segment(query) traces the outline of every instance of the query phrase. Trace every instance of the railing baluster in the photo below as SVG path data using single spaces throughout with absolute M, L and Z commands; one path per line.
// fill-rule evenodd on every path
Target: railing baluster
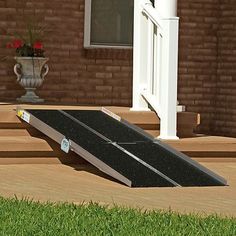
M 133 105 L 131 109 L 132 110 L 149 110 L 148 105 L 142 97 L 141 95 L 141 91 L 145 85 L 146 84 L 147 72 L 146 67 L 144 61 L 147 61 L 147 57 L 146 48 L 142 45 L 147 45 L 147 28 L 146 24 L 147 18 L 142 12 L 142 8 L 139 0 L 135 0 L 134 3 L 134 32 L 133 49 L 134 47 L 133 54 Z
M 162 50 L 162 38 L 163 40 L 161 33 L 160 35 L 158 28 L 157 30 L 157 60 L 156 64 L 157 70 L 157 88 L 158 92 L 157 97 L 158 105 L 160 106 L 161 101 L 161 97 L 162 93 L 160 87 L 161 89 L 161 81 L 162 65 L 162 55 L 163 51 Z
M 148 36 L 147 55 L 147 64 L 146 62 L 147 70 L 147 91 L 148 93 L 152 93 L 153 87 L 153 79 L 154 73 L 153 75 L 154 63 L 153 65 L 154 57 L 154 47 L 153 38 L 154 28 L 153 23 L 149 18 L 148 21 L 148 31 L 147 38 Z
M 157 66 L 157 62 L 158 52 L 159 54 L 157 47 L 157 27 L 158 26 L 154 25 L 153 38 L 153 72 L 152 89 L 152 94 L 155 96 L 157 96 L 157 73 L 159 68 Z

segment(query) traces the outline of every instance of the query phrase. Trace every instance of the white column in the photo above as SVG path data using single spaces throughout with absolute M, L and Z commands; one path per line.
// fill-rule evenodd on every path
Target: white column
M 160 14 L 165 18 L 175 18 L 177 15 L 177 6 L 178 0 L 154 0 L 155 8 L 157 8 Z M 178 101 L 177 102 L 177 112 L 181 112 L 185 111 L 185 107 L 184 105 L 180 105 Z
M 163 17 L 168 17 L 168 18 L 177 16 L 177 0 L 155 0 L 155 7 L 158 8 L 158 9 Z
M 176 135 L 177 131 L 177 86 L 178 54 L 178 18 L 173 18 L 170 20 L 164 20 L 163 22 L 165 30 L 165 38 L 163 41 L 162 56 L 162 60 L 163 66 L 161 76 L 162 77 L 161 84 L 161 114 L 160 119 L 161 117 L 160 128 L 160 134 L 159 138 L 164 139 L 179 139 Z
M 164 32 L 163 45 L 161 54 L 163 66 L 161 76 L 162 78 L 160 86 L 161 86 L 161 103 L 160 101 L 161 108 L 161 112 L 160 116 L 161 120 L 160 125 L 160 134 L 159 138 L 164 139 L 178 139 L 177 134 L 176 136 L 177 130 L 177 84 L 178 56 L 178 26 L 179 18 L 175 16 L 177 16 L 177 0 L 155 0 L 155 7 L 163 18 L 163 24 Z

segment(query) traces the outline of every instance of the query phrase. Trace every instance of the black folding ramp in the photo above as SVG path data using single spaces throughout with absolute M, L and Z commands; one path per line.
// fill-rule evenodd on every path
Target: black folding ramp
M 186 186 L 223 186 L 227 184 L 226 180 L 188 157 L 182 153 L 177 151 L 160 141 L 155 139 L 139 128 L 123 120 L 116 115 L 105 109 L 99 110 L 47 110 L 25 109 L 17 108 L 17 115 L 25 121 L 45 134 L 60 144 L 62 149 L 66 152 L 72 150 L 102 171 L 129 186 L 138 187 L 151 187 L 158 186 L 163 187 Z

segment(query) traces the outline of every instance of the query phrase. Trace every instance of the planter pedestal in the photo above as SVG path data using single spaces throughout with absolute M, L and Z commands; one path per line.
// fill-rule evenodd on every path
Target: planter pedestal
M 19 98 L 17 98 L 17 101 L 21 102 L 32 103 L 40 103 L 44 102 L 44 99 L 40 98 L 35 93 L 36 89 L 41 86 L 44 80 L 44 78 L 47 74 L 49 70 L 49 66 L 45 63 L 49 60 L 48 58 L 38 57 L 15 57 L 15 58 L 17 62 L 14 67 L 14 71 L 17 76 L 17 82 L 27 91 L 24 95 Z
M 25 88 L 26 90 L 26 94 L 21 96 L 20 98 L 17 98 L 17 101 L 21 102 L 30 103 L 43 103 L 44 101 L 45 100 L 41 98 L 35 94 L 35 89 L 31 89 Z

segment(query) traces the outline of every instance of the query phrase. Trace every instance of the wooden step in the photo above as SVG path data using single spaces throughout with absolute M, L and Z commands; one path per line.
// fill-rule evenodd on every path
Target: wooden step
M 31 163 L 44 164 L 63 163 L 67 164 L 76 163 L 87 163 L 81 158 L 79 158 L 75 153 L 66 154 L 60 150 L 60 145 L 50 139 L 39 131 L 22 121 L 16 116 L 16 112 L 12 109 L 0 109 L 0 164 L 6 164 Z M 191 136 L 193 138 L 185 138 L 178 140 L 169 140 L 163 141 L 171 146 L 193 158 L 198 161 L 203 161 L 207 162 L 211 161 L 218 162 L 228 161 L 229 162 L 236 161 L 236 138 L 196 136 L 193 131 L 200 122 L 200 118 L 198 114 L 189 112 L 178 113 L 178 133 L 179 137 L 187 137 Z M 160 123 L 159 119 L 153 111 L 142 112 L 130 111 L 129 108 L 113 108 L 115 113 L 130 122 L 137 125 L 145 130 L 154 137 L 159 137 L 159 127 Z M 65 109 L 62 107 L 57 107 L 57 109 Z M 85 107 L 81 109 L 87 109 Z
M 145 130 L 159 130 L 160 121 L 156 114 L 154 112 L 150 111 L 131 111 L 127 110 L 129 111 L 122 111 L 114 112 L 123 119 L 126 120 L 131 123 L 136 125 Z
M 160 120 L 157 116 L 154 111 L 132 111 L 128 108 L 110 108 L 110 110 L 129 122 L 136 125 L 145 130 L 156 130 L 156 131 L 160 129 Z M 199 114 L 190 112 L 178 112 L 177 115 L 177 135 L 182 138 L 185 137 L 190 137 L 194 136 L 194 130 L 200 123 L 200 118 Z M 5 110 L 0 110 L 0 129 L 26 129 L 30 130 L 30 126 L 25 122 L 21 121 L 16 115 L 16 111 L 12 109 L 13 110 L 9 110 L 3 109 Z M 157 137 L 154 131 L 154 137 Z M 43 107 L 46 108 L 48 107 Z
M 0 129 L 0 137 L 17 137 L 26 136 L 30 136 L 29 131 L 28 133 L 27 129 Z
M 115 113 L 124 119 L 138 126 L 143 129 L 156 130 L 160 129 L 159 128 L 159 119 L 154 112 L 150 111 L 145 112 L 141 111 L 142 112 L 130 111 L 125 108 L 124 110 L 120 109 Z M 25 122 L 19 119 L 16 115 L 16 111 L 14 110 L 0 110 L 0 129 L 16 129 L 29 128 L 30 126 Z
M 164 142 L 176 149 L 180 151 L 193 158 L 199 159 L 202 158 L 210 158 L 215 159 L 219 158 L 224 159 L 236 160 L 236 140 L 235 138 L 231 138 L 214 136 L 197 136 L 194 138 L 188 138 L 177 140 L 165 140 Z
M 82 159 L 72 152 L 68 154 L 65 153 L 60 150 L 60 145 L 50 139 L 46 137 L 43 139 L 22 135 L 24 136 L 0 136 L 0 164 L 27 163 L 45 163 L 43 164 L 52 163 L 64 163 L 62 164 L 86 163 Z
M 113 112 L 129 122 L 134 124 L 145 130 L 149 133 L 155 137 L 156 137 L 160 134 L 157 132 L 153 132 L 150 130 L 154 130 L 156 131 L 160 130 L 160 120 L 156 113 L 152 111 L 141 111 L 119 110 L 115 110 L 114 108 Z M 195 136 L 194 131 L 196 128 L 200 123 L 200 115 L 196 113 L 190 112 L 178 112 L 177 115 L 177 136 L 182 138 L 185 137 L 191 137 Z
M 156 138 L 160 135 L 160 131 L 158 130 L 145 130 L 147 133 L 151 135 L 155 138 Z
M 24 136 L 35 137 L 43 139 L 45 136 L 46 138 L 45 134 L 42 133 L 38 130 L 33 127 L 30 127 L 30 126 L 26 128 L 9 128 L 11 129 L 4 128 L 0 129 L 0 137 L 17 137 Z
M 26 122 L 22 122 L 16 115 L 16 111 L 14 110 L 0 110 L 0 129 L 20 129 L 29 127 L 29 126 Z

